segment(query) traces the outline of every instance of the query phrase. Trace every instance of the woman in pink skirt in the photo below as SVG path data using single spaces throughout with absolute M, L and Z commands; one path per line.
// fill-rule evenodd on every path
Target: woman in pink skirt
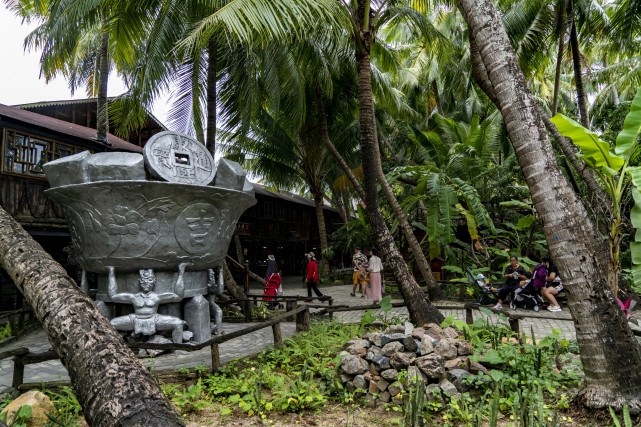
M 368 269 L 370 273 L 370 280 L 369 284 L 367 288 L 367 298 L 373 300 L 374 303 L 379 303 L 382 298 L 382 280 L 381 273 L 383 268 L 381 259 L 377 256 L 378 252 L 377 248 L 372 248 L 370 251 L 369 267 Z

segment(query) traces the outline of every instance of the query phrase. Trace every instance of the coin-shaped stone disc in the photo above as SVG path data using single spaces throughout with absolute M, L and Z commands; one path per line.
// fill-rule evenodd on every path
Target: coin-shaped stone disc
M 198 185 L 208 185 L 214 179 L 216 172 L 213 158 L 204 145 L 188 135 L 169 131 L 165 131 L 152 136 L 145 145 L 143 153 L 146 167 L 154 177 L 171 182 Z

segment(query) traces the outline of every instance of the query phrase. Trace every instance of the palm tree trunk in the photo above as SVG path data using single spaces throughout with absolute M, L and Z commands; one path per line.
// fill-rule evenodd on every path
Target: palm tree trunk
M 355 190 L 361 199 L 365 200 L 365 193 L 358 180 L 353 173 L 349 166 L 330 140 L 327 121 L 327 117 L 324 108 L 324 104 L 321 91 L 317 84 L 314 88 L 318 117 L 319 115 L 319 128 L 322 142 L 338 163 L 343 170 Z
M 238 233 L 235 231 L 233 235 L 235 248 L 238 262 L 242 265 L 244 265 L 244 257 L 243 253 L 242 246 Z
M 0 208 L 0 265 L 7 272 L 32 308 L 43 327 L 53 348 L 68 372 L 77 398 L 83 409 L 86 420 L 91 426 L 113 426 L 117 425 L 140 426 L 154 425 L 185 426 L 155 381 L 100 312 L 93 301 L 68 277 L 64 269 L 43 250 L 8 213 Z
M 560 79 L 565 47 L 565 39 L 567 24 L 567 18 L 565 15 L 565 8 L 563 3 L 560 3 L 557 15 L 557 24 L 558 44 L 559 42 L 558 50 L 555 74 L 555 78 L 552 108 L 552 116 L 556 115 L 558 110 L 558 101 L 560 86 Z
M 347 214 L 347 210 L 341 192 L 332 189 L 332 195 L 333 203 L 335 207 L 338 211 L 340 216 L 343 223 L 344 224 L 348 222 Z
M 407 305 L 411 321 L 416 324 L 422 324 L 432 322 L 440 323 L 444 317 L 429 301 L 409 271 L 384 220 L 379 206 L 377 186 L 377 168 L 378 146 L 371 78 L 370 51 L 373 36 L 369 24 L 369 0 L 358 0 L 356 20 L 360 31 L 356 54 L 358 66 L 358 89 L 361 155 L 364 176 L 365 206 L 380 248 L 398 283 L 400 291 Z
M 601 408 L 609 406 L 620 408 L 626 403 L 633 413 L 641 412 L 641 349 L 627 324 L 627 320 L 614 300 L 611 290 L 607 284 L 607 251 L 601 251 L 600 236 L 583 206 L 569 186 L 558 167 L 547 133 L 541 122 L 515 54 L 503 29 L 500 16 L 490 0 L 459 0 L 459 7 L 478 46 L 481 58 L 492 86 L 501 89 L 494 92 L 497 105 L 503 116 L 509 135 L 541 221 L 551 255 L 559 270 L 568 294 L 569 307 L 573 317 L 585 375 L 585 381 L 579 396 L 587 406 Z
M 99 61 L 99 81 L 98 83 L 96 129 L 97 133 L 95 139 L 101 142 L 108 143 L 107 135 L 109 131 L 108 106 L 107 99 L 107 88 L 109 69 L 109 57 L 108 53 L 109 43 L 109 33 L 106 28 L 103 28 L 103 32 L 101 36 L 101 41 Z
M 408 243 L 417 265 L 427 286 L 430 300 L 435 301 L 444 297 L 442 289 L 432 274 L 430 266 L 422 249 L 407 218 L 394 194 L 393 190 L 387 181 L 381 166 L 380 157 L 375 156 L 376 162 L 376 172 L 378 181 L 387 200 L 390 205 Z
M 428 287 L 429 296 L 431 300 L 435 300 L 443 298 L 443 293 L 439 285 L 432 274 L 429 264 L 411 227 L 383 172 L 380 160 L 380 156 L 377 152 L 375 155 L 377 180 L 381 186 L 386 198 L 399 222 L 405 236 L 410 246 L 412 252 L 422 276 Z M 366 195 L 342 157 L 335 148 L 329 139 L 327 128 L 327 123 L 322 96 L 319 89 L 316 87 L 316 100 L 320 124 L 321 134 L 325 145 L 339 162 L 361 196 L 364 201 Z
M 209 39 L 207 50 L 208 54 L 207 73 L 207 103 L 206 146 L 213 158 L 215 158 L 216 146 L 216 126 L 217 114 L 216 110 L 217 90 L 217 42 L 215 36 L 213 36 Z
M 586 96 L 582 75 L 582 70 L 576 25 L 573 4 L 573 0 L 568 1 L 568 16 L 571 21 L 570 34 L 570 42 L 572 53 L 575 82 L 581 121 L 581 123 L 585 128 L 590 129 L 590 123 L 587 102 L 587 94 Z

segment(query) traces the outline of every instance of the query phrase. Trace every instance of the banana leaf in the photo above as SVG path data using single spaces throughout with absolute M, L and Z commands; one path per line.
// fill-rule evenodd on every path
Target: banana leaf
M 629 156 L 632 152 L 632 150 L 638 138 L 641 131 L 641 89 L 636 95 L 632 102 L 630 113 L 625 118 L 622 131 L 618 135 L 616 140 L 615 153 L 619 155 Z
M 556 125 L 559 131 L 563 136 L 571 138 L 573 143 L 581 148 L 582 154 L 581 158 L 591 167 L 595 169 L 599 169 L 610 176 L 621 169 L 625 163 L 624 159 L 615 154 L 611 153 L 609 144 L 600 140 L 595 133 L 585 128 L 575 121 L 561 114 L 558 114 L 551 118 L 552 122 Z

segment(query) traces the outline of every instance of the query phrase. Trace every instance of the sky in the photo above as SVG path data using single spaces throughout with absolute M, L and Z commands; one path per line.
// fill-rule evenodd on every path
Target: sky
M 25 37 L 35 28 L 36 24 L 26 25 L 21 23 L 21 19 L 15 16 L 0 2 L 0 104 L 12 105 L 46 101 L 87 98 L 84 90 L 79 90 L 72 96 L 66 81 L 60 76 L 46 84 L 44 78 L 40 78 L 39 51 L 25 52 L 23 45 Z M 126 91 L 126 87 L 122 81 L 115 73 L 111 73 L 108 82 L 108 96 L 116 96 Z M 166 124 L 166 120 L 169 104 L 167 95 L 155 103 L 152 113 L 162 122 Z

